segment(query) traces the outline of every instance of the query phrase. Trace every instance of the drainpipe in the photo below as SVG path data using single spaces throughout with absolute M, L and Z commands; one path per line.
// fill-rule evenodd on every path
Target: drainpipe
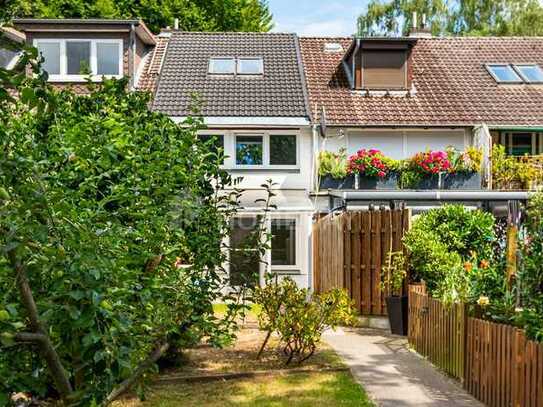
M 135 77 L 136 73 L 135 60 L 136 55 L 135 38 L 135 25 L 131 23 L 130 29 L 129 46 L 128 65 L 129 77 L 130 75 L 129 84 L 129 89 L 132 91 L 135 87 Z

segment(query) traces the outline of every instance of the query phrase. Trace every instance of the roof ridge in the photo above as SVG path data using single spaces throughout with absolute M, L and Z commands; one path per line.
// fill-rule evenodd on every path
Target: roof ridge
M 297 36 L 297 33 L 281 32 L 256 32 L 250 31 L 252 32 L 232 31 L 196 31 L 174 30 L 161 30 L 161 33 L 184 34 L 192 34 L 215 35 L 275 35 L 279 36 L 280 35 Z

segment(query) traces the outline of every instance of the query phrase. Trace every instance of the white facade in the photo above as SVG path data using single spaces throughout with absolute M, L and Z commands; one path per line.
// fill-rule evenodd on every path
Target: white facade
M 263 186 L 270 178 L 274 183 L 273 189 L 276 195 L 271 202 L 278 207 L 266 219 L 268 233 L 272 233 L 273 225 L 283 223 L 295 225 L 295 232 L 289 236 L 287 245 L 290 257 L 282 262 L 288 264 L 274 264 L 272 257 L 276 250 L 272 241 L 263 263 L 259 265 L 260 283 L 262 283 L 265 272 L 277 273 L 280 277 L 289 276 L 301 287 L 312 287 L 311 266 L 312 249 L 311 240 L 312 221 L 315 206 L 310 196 L 312 186 L 314 162 L 312 133 L 309 124 L 302 126 L 255 126 L 251 124 L 228 126 L 214 126 L 210 124 L 206 130 L 202 130 L 198 134 L 217 136 L 221 137 L 225 156 L 223 168 L 235 178 L 242 178 L 236 186 L 244 191 L 240 201 L 242 208 L 238 216 L 249 221 L 262 214 L 263 204 L 254 200 L 267 198 Z M 273 151 L 271 140 L 275 136 L 295 136 L 295 162 L 287 164 L 274 164 L 272 159 Z M 255 164 L 241 163 L 237 156 L 237 144 L 239 140 L 247 140 L 247 136 L 259 141 L 262 153 L 261 163 Z M 232 242 L 226 242 L 230 248 Z

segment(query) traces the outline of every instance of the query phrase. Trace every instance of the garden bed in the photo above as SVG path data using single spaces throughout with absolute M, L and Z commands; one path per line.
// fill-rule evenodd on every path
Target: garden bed
M 164 369 L 155 379 L 146 394 L 147 401 L 141 402 L 134 393 L 113 404 L 117 407 L 162 406 L 212 406 L 261 405 L 288 406 L 324 405 L 373 406 L 361 388 L 354 380 L 337 354 L 322 342 L 316 354 L 301 365 L 285 366 L 285 357 L 277 347 L 278 341 L 274 337 L 259 361 L 255 359 L 265 335 L 257 326 L 254 316 L 250 316 L 244 327 L 240 330 L 236 343 L 232 346 L 221 349 L 203 346 L 184 351 L 179 367 Z

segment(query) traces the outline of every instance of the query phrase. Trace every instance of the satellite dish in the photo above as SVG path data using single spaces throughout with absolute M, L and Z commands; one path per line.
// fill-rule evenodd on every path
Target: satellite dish
M 327 127 L 326 120 L 326 111 L 324 107 L 324 106 L 321 107 L 320 122 L 320 133 L 323 138 L 327 137 L 326 136 Z

